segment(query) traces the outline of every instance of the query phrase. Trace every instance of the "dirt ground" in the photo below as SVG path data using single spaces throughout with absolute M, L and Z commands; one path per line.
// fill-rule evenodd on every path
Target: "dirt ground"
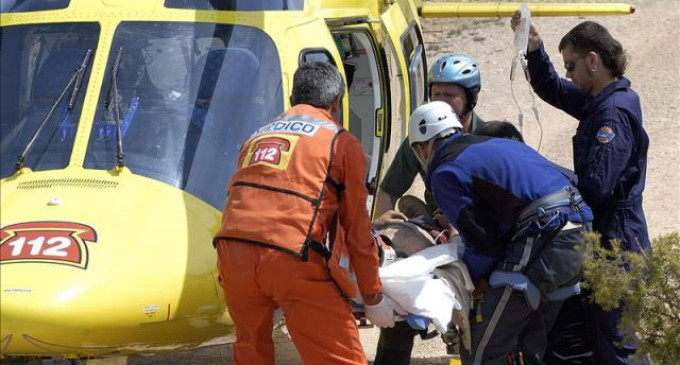
M 680 0 L 639 0 L 633 2 L 637 10 L 632 16 L 588 18 L 602 24 L 622 43 L 629 56 L 627 76 L 632 81 L 632 87 L 641 97 L 645 127 L 650 139 L 646 189 L 644 195 L 644 206 L 651 238 L 680 229 Z M 453 52 L 465 52 L 476 58 L 482 71 L 482 87 L 477 112 L 485 120 L 507 119 L 517 124 L 518 109 L 513 102 L 510 90 L 509 73 L 512 55 L 512 37 L 507 18 L 499 19 L 470 19 L 426 20 L 423 23 L 429 65 L 441 55 Z M 564 166 L 572 166 L 571 137 L 575 132 L 577 121 L 536 98 L 536 102 L 543 131 L 540 152 L 553 161 Z M 167 364 L 231 364 L 231 344 L 222 344 L 174 354 L 130 358 L 128 363 L 136 365 Z M 585 18 L 538 18 L 533 21 L 541 34 L 550 56 L 560 73 L 564 73 L 561 57 L 557 50 L 561 36 Z M 540 128 L 531 112 L 532 100 L 527 83 L 521 78 L 517 78 L 513 85 L 516 97 L 525 115 L 523 132 L 528 143 L 535 148 L 539 146 Z M 423 342 L 417 340 L 412 361 L 414 365 L 437 364 L 449 364 L 442 341 L 436 338 Z M 275 330 L 276 364 L 302 364 L 300 358 L 291 342 L 282 330 Z M 360 330 L 361 339 L 369 360 L 374 358 L 378 331 L 374 328 Z M 413 188 L 416 193 L 423 191 L 421 184 Z

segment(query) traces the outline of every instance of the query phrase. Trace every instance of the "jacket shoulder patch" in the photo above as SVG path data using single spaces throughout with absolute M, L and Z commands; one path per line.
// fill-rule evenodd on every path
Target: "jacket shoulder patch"
M 598 131 L 596 137 L 599 142 L 604 143 L 608 143 L 614 139 L 615 138 L 615 134 L 610 126 L 602 126 Z

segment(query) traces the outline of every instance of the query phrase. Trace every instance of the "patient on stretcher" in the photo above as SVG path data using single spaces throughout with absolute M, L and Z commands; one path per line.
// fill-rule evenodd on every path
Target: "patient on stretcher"
M 457 330 L 465 347 L 470 348 L 470 337 L 468 315 L 471 304 L 471 293 L 475 289 L 466 266 L 462 261 L 463 245 L 458 236 L 451 237 L 432 219 L 420 217 L 402 222 L 380 223 L 374 224 L 374 230 L 380 238 L 384 250 L 388 251 L 393 250 L 396 257 L 384 260 L 380 269 L 380 275 L 383 285 L 383 293 L 399 304 L 394 313 L 402 320 L 407 320 L 410 326 L 419 329 L 427 329 L 427 322 L 431 322 L 439 333 L 443 334 L 453 327 Z

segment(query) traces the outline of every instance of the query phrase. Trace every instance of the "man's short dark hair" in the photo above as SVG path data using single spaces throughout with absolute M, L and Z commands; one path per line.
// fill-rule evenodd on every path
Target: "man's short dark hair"
M 558 48 L 560 52 L 566 47 L 571 45 L 575 52 L 583 56 L 591 52 L 595 52 L 599 54 L 605 67 L 611 71 L 613 76 L 618 78 L 624 75 L 627 65 L 627 57 L 620 42 L 613 38 L 607 29 L 598 23 L 590 21 L 586 21 L 579 24 L 564 35 L 561 40 Z
M 486 122 L 476 129 L 475 134 L 483 136 L 486 136 L 498 138 L 503 138 L 515 140 L 522 142 L 524 142 L 522 135 L 513 124 L 507 121 L 489 121 Z
M 334 100 L 344 95 L 344 82 L 339 72 L 336 67 L 330 64 L 321 62 L 314 62 L 304 64 L 297 69 L 293 78 L 293 86 L 291 98 L 291 103 L 293 106 L 299 104 L 306 104 L 321 108 L 328 109 Z

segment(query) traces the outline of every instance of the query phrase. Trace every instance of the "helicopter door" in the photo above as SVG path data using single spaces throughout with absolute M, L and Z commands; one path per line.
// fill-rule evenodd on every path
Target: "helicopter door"
M 409 75 L 407 83 L 403 78 L 398 79 L 407 91 L 399 104 L 402 130 L 402 138 L 405 134 L 410 113 L 422 103 L 427 101 L 426 86 L 427 65 L 422 34 L 417 21 L 417 15 L 405 0 L 399 0 L 387 8 L 381 16 L 382 24 L 395 51 L 396 61 L 403 74 Z M 409 98 L 407 102 L 404 97 Z
M 360 140 L 368 165 L 366 185 L 369 191 L 367 205 L 368 211 L 372 210 L 374 197 L 377 187 L 377 176 L 379 169 L 381 157 L 381 141 L 383 134 L 384 119 L 387 102 L 385 98 L 387 93 L 383 66 L 384 64 L 379 58 L 376 46 L 367 26 L 360 25 L 349 28 L 334 30 L 333 36 L 341 57 L 346 77 L 349 102 L 349 131 Z

